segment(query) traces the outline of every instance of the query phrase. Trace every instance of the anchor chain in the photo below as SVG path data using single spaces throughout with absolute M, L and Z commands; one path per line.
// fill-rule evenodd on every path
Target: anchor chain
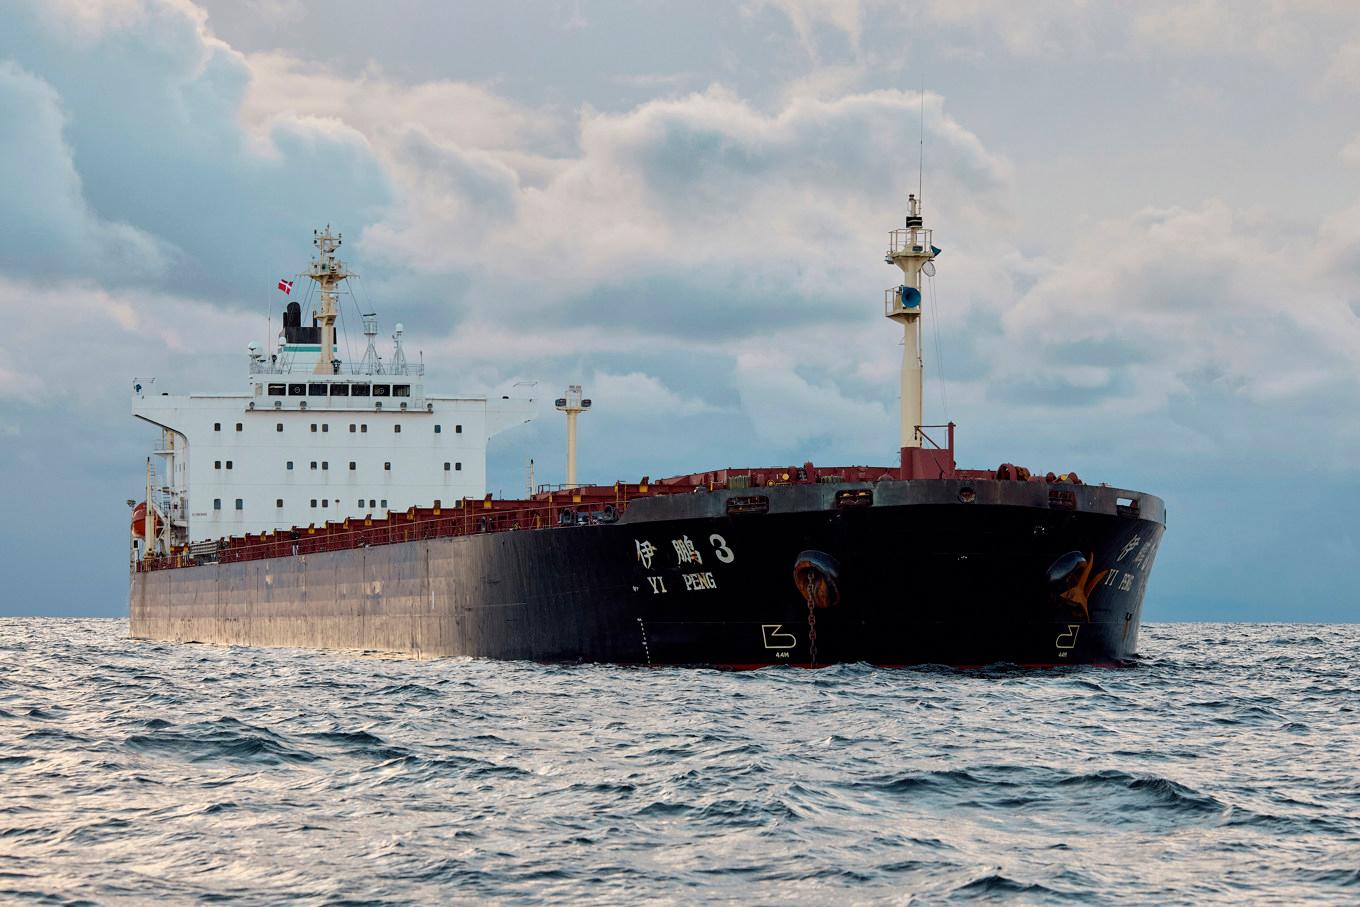
M 810 667 L 816 667 L 817 659 L 817 637 L 814 595 L 810 594 L 806 597 L 808 608 L 808 629 Z

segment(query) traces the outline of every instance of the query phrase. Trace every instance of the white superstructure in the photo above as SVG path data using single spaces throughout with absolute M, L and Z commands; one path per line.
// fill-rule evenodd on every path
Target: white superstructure
M 395 326 L 393 355 L 385 363 L 376 352 L 376 317 L 363 315 L 367 349 L 360 363 L 341 362 L 334 337 L 337 286 L 350 275 L 334 254 L 341 241 L 328 228 L 315 236 L 319 252 L 307 275 L 318 283 L 320 300 L 309 327 L 302 324 L 300 303 L 289 302 L 276 351 L 264 353 L 253 343 L 248 351 L 248 385 L 242 393 L 172 395 L 159 392 L 153 378 L 134 381 L 132 414 L 162 428 L 162 442 L 148 468 L 148 507 L 153 513 L 151 552 L 189 543 L 365 516 L 483 496 L 486 492 L 486 447 L 490 436 L 534 417 L 533 399 L 429 394 L 424 387 L 423 365 L 407 363 L 401 343 L 402 325 Z

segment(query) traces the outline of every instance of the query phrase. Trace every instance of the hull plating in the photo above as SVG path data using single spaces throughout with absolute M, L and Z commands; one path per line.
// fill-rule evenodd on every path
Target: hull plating
M 619 523 L 495 533 L 255 561 L 133 573 L 130 606 L 133 637 L 225 644 L 371 650 L 415 655 L 625 663 L 744 666 L 862 661 L 879 664 L 1118 663 L 1135 654 L 1144 590 L 1163 528 L 1160 500 L 1143 496 L 1141 517 L 1115 511 L 1113 489 L 1082 489 L 1079 510 L 1051 509 L 1043 486 L 976 488 L 976 503 L 959 504 L 957 482 L 878 482 L 873 506 L 834 508 L 835 487 L 773 489 L 769 513 L 726 515 L 722 506 L 729 493 L 640 502 Z

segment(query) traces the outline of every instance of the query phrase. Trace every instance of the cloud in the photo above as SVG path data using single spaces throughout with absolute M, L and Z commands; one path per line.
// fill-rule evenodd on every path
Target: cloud
M 191 5 L 170 0 L 92 4 L 80 30 L 62 29 L 58 10 L 40 3 L 19 7 L 0 34 L 0 59 L 6 59 L 1 91 L 16 118 L 4 119 L 5 148 L 39 164 L 4 170 L 6 195 L 18 197 L 29 213 L 36 204 L 50 207 L 35 219 L 41 231 L 14 244 L 13 254 L 51 266 L 42 256 L 77 247 L 55 270 L 93 274 L 110 283 L 141 281 L 179 293 L 211 282 L 230 305 L 264 282 L 238 264 L 274 271 L 281 248 L 296 248 L 296 239 L 337 208 L 373 212 L 386 202 L 388 188 L 380 165 L 358 132 L 330 119 L 297 118 L 272 122 L 263 142 L 244 133 L 238 116 L 252 73 L 244 57 L 204 31 L 204 15 Z
M 1203 450 L 1236 457 L 1251 449 L 1257 456 L 1307 458 L 1330 469 L 1360 454 L 1360 432 L 1338 427 L 1331 413 L 1360 408 L 1360 322 L 1327 276 L 1338 267 L 1326 250 L 1341 248 L 1356 224 L 1340 219 L 1318 234 L 1301 231 L 1291 237 L 1264 213 L 1236 212 L 1219 201 L 1194 210 L 1150 210 L 1100 226 L 1065 262 L 1056 263 L 1015 304 L 999 314 L 1003 331 L 983 344 L 994 365 L 983 378 L 993 399 L 1016 418 L 1054 419 L 1086 427 L 1170 423 L 1189 400 L 1212 405 L 1210 413 L 1195 407 L 1195 418 L 1173 427 L 1191 434 Z M 1333 445 L 1300 450 L 1296 435 L 1333 436 Z
M 771 115 L 717 87 L 681 98 L 653 101 L 620 115 L 584 110 L 579 121 L 576 156 L 560 160 L 553 175 L 523 174 L 520 159 L 441 141 L 427 132 L 412 132 L 393 159 L 397 183 L 406 189 L 396 215 L 367 229 L 365 241 L 401 266 L 439 271 L 473 270 L 519 281 L 526 260 L 541 258 L 552 278 L 535 286 L 535 301 L 544 307 L 603 284 L 624 284 L 642 275 L 703 275 L 704 284 L 758 282 L 780 297 L 841 286 L 850 257 L 879 244 L 885 198 L 903 198 L 910 183 L 908 168 L 883 168 L 885 148 L 897 162 L 914 156 L 921 101 L 916 93 L 881 91 L 825 100 L 799 97 Z M 926 95 L 929 140 L 943 163 L 932 174 L 939 197 L 958 200 L 954 215 L 963 220 L 997 208 L 1008 179 L 1008 165 L 944 112 L 940 96 Z M 437 208 L 426 199 L 438 188 Z
M 1356 167 L 1360 167 L 1360 134 L 1358 134 L 1346 144 L 1339 153 L 1339 159 L 1349 166 Z
M 1325 76 L 1326 83 L 1346 89 L 1360 89 L 1360 36 L 1357 36 L 1340 47 L 1332 57 Z
M 101 219 L 89 204 L 69 146 L 63 138 L 66 121 L 57 92 L 49 84 L 10 61 L 0 60 L 0 172 L 6 201 L 0 208 L 0 231 L 7 239 L 0 247 L 0 268 L 30 275 L 77 272 L 116 282 L 163 276 L 175 252 L 172 246 L 126 223 Z
M 597 370 L 589 380 L 589 391 L 608 401 L 609 410 L 625 417 L 648 417 L 665 419 L 716 412 L 718 408 L 705 400 L 691 395 L 683 395 L 667 387 L 655 377 L 638 371 L 623 374 Z
M 201 10 L 184 0 L 33 1 L 8 12 L 0 41 L 0 309 L 13 327 L 0 342 L 0 443 L 5 461 L 72 476 L 82 496 L 120 501 L 136 491 L 145 432 L 126 417 L 125 379 L 148 372 L 187 390 L 230 388 L 240 379 L 244 343 L 264 338 L 264 292 L 301 265 L 308 229 L 330 220 L 343 229 L 365 302 L 407 325 L 411 350 L 424 350 L 432 388 L 484 391 L 536 377 L 552 388 L 581 380 L 597 403 L 582 434 L 582 455 L 596 477 L 784 460 L 891 461 L 897 437 L 899 333 L 877 306 L 897 271 L 879 262 L 884 239 L 915 187 L 921 97 L 905 74 L 935 64 L 952 97 L 926 93 L 926 215 L 944 249 L 927 325 L 927 420 L 957 419 L 966 464 L 1061 457 L 1101 478 L 1143 474 L 1187 496 L 1282 463 L 1342 477 L 1360 453 L 1360 423 L 1337 416 L 1356 410 L 1360 383 L 1360 198 L 1315 190 L 1360 153 L 1334 132 L 1345 111 L 1326 106 L 1352 88 L 1353 6 L 1323 2 L 1081 4 L 927 0 L 906 23 L 887 2 L 756 1 L 726 16 L 680 15 L 673 31 L 712 50 L 660 60 L 619 41 L 618 70 L 572 76 L 570 54 L 611 41 L 610 16 L 573 31 L 559 26 L 519 58 L 487 53 L 495 62 L 350 58 L 336 70 L 280 52 L 245 53 L 215 36 Z M 1258 129 L 1268 92 L 1229 89 L 1245 71 L 1286 99 L 1308 94 L 1319 104 L 1271 133 L 1289 136 L 1290 164 Z M 523 461 L 559 448 L 561 425 L 548 414 L 538 423 L 496 441 L 513 488 Z M 1290 203 L 1266 213 L 1243 198 L 1265 175 Z M 1221 144 L 1202 147 L 1204 132 L 1176 126 L 1188 96 Z M 324 60 L 327 38 L 300 32 L 296 53 Z M 109 534 L 113 577 L 121 570 L 122 523 Z M 545 49 L 562 59 L 547 90 L 539 70 Z M 299 5 L 257 8 L 286 24 Z
M 842 33 L 849 42 L 850 48 L 855 55 L 859 53 L 863 27 L 863 4 L 857 0 L 752 0 L 747 9 L 748 13 L 771 7 L 786 16 L 804 50 L 813 62 L 819 62 L 817 31 L 819 27 L 825 26 Z

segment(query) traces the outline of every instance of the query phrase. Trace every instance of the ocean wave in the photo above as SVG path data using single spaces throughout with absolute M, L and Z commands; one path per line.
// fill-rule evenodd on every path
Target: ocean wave
M 458 659 L 419 661 L 311 652 L 129 642 L 122 621 L 0 620 L 0 648 L 8 657 L 0 691 L 0 901 L 76 902 L 415 903 L 853 902 L 1184 903 L 1209 901 L 1349 903 L 1360 894 L 1360 804 L 1351 769 L 1360 762 L 1360 627 L 1150 625 L 1139 665 L 1128 670 L 987 668 L 886 670 L 856 664 L 818 671 L 634 670 L 602 665 L 545 666 Z

